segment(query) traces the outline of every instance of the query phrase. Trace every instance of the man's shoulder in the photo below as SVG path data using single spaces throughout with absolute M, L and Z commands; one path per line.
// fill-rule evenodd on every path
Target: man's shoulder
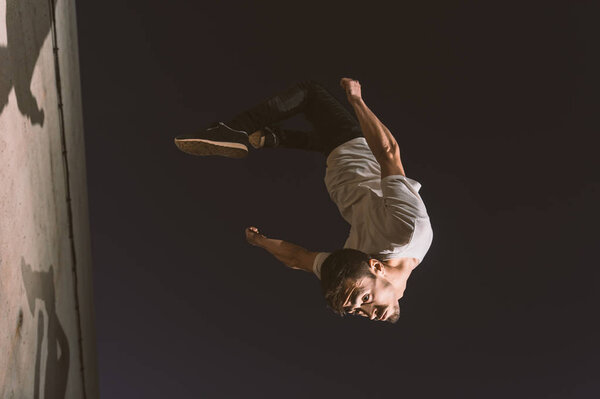
M 372 157 L 372 153 L 364 137 L 356 137 L 345 142 L 339 145 L 333 149 L 330 153 L 327 158 L 327 167 L 332 166 L 339 162 L 345 156 L 349 154 L 356 155 L 361 155 L 367 157 Z

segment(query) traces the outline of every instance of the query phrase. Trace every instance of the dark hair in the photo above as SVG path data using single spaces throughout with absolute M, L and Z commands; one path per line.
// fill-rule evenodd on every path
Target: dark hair
M 356 280 L 360 278 L 367 277 L 373 278 L 369 266 L 369 260 L 372 258 L 367 254 L 358 250 L 345 248 L 333 251 L 324 261 L 321 268 L 321 286 L 323 295 L 330 309 L 342 317 L 345 313 L 343 307 L 346 298 L 344 294 L 347 286 L 347 280 Z

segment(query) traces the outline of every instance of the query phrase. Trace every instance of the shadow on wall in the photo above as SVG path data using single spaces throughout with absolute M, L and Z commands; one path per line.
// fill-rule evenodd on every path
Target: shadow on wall
M 41 48 L 50 31 L 52 14 L 50 4 L 54 7 L 56 0 L 6 0 L 6 15 L 7 47 L 0 46 L 0 115 L 8 103 L 8 95 L 14 86 L 19 111 L 30 119 L 31 123 L 43 125 L 44 121 L 44 112 L 39 106 L 30 89 L 33 72 L 39 56 Z
M 46 399 L 65 399 L 69 367 L 70 355 L 68 340 L 63 328 L 60 323 L 56 314 L 54 278 L 52 265 L 47 272 L 33 271 L 30 265 L 26 264 L 23 258 L 21 264 L 22 277 L 31 314 L 35 320 L 36 308 L 36 299 L 40 299 L 45 306 L 47 316 L 46 341 L 46 357 L 42 353 L 45 325 L 44 314 L 41 308 L 37 309 L 38 320 L 34 386 L 34 399 L 42 397 Z M 40 395 L 41 381 L 41 371 L 45 369 L 43 395 Z M 45 368 L 41 362 L 46 361 Z

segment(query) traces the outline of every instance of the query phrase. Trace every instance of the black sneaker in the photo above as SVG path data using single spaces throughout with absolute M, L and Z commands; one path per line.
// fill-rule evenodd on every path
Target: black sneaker
M 275 148 L 279 146 L 280 142 L 280 136 L 282 129 L 279 125 L 273 125 L 271 126 L 266 126 L 262 129 L 263 133 L 262 137 L 266 138 L 265 139 L 263 147 L 270 148 Z
M 174 139 L 176 146 L 182 151 L 189 154 L 201 156 L 212 155 L 216 155 L 234 158 L 242 158 L 247 156 L 250 145 L 247 132 L 230 128 L 222 122 L 218 122 L 217 124 L 197 133 L 187 136 L 179 136 Z

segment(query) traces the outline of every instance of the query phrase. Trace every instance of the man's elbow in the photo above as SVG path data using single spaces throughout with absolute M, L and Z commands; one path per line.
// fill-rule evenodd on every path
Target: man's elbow
M 380 150 L 375 154 L 376 159 L 382 162 L 387 162 L 399 159 L 399 145 L 395 142 L 391 142 L 382 146 Z
M 293 262 L 295 270 L 296 269 L 304 270 L 308 272 L 312 272 L 313 263 L 316 256 L 316 252 L 312 252 L 305 250 L 295 256 Z
M 394 141 L 390 143 L 385 147 L 384 154 L 387 158 L 392 159 L 398 159 L 399 157 L 399 147 L 398 143 Z
M 397 144 L 390 146 L 389 151 L 386 151 L 376 158 L 380 165 L 382 174 L 382 178 L 389 175 L 398 175 L 396 174 L 405 175 L 404 169 L 402 164 Z

